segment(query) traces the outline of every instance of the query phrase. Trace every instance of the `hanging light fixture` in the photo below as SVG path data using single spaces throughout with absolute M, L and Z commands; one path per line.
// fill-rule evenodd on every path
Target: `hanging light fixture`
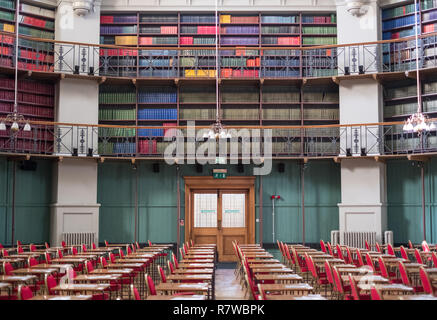
M 418 30 L 417 28 L 418 24 L 417 11 L 417 0 L 414 1 L 415 9 L 415 23 L 416 61 L 416 74 L 418 105 L 417 112 L 409 117 L 405 122 L 403 127 L 403 131 L 411 133 L 412 132 L 416 133 L 420 136 L 423 132 L 427 132 L 436 130 L 436 127 L 434 123 L 430 121 L 427 115 L 422 113 L 422 101 L 420 83 L 419 60 Z
M 221 122 L 219 112 L 219 81 L 218 77 L 219 63 L 218 35 L 218 30 L 217 26 L 218 20 L 218 0 L 215 0 L 215 22 L 216 30 L 215 34 L 216 68 L 216 77 L 215 81 L 216 87 L 216 123 L 212 124 L 208 132 L 204 132 L 203 138 L 210 139 L 216 139 L 214 140 L 223 139 L 228 139 L 232 137 L 230 133 L 226 130 Z
M 19 45 L 18 47 L 19 41 L 19 16 L 18 14 L 20 6 L 20 0 L 17 0 L 16 5 L 16 17 L 15 34 L 16 38 L 15 45 L 15 77 L 14 100 L 14 107 L 13 112 L 0 120 L 0 131 L 4 131 L 7 130 L 7 124 L 12 123 L 10 128 L 13 136 L 17 135 L 20 129 L 19 124 L 24 122 L 25 124 L 23 128 L 23 131 L 27 132 L 31 131 L 31 127 L 24 117 L 24 116 L 18 113 L 18 103 L 17 99 L 18 93 L 18 55 Z

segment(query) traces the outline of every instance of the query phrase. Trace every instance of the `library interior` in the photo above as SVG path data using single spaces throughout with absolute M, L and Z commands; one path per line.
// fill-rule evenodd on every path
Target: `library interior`
M 0 0 L 0 300 L 437 300 L 437 0 Z

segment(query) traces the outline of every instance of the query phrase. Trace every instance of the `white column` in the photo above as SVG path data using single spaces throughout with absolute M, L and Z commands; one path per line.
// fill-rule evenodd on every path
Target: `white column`
M 367 159 L 343 159 L 341 163 L 341 189 L 342 201 L 339 205 L 340 242 L 343 243 L 343 232 L 376 232 L 378 241 L 382 241 L 387 222 L 386 197 L 386 175 L 385 164 Z M 339 85 L 340 101 L 340 124 L 346 124 L 377 123 L 383 120 L 382 113 L 382 90 L 380 84 L 371 78 L 350 80 L 342 78 Z M 338 40 L 339 44 L 377 41 L 380 37 L 380 9 L 376 0 L 366 1 L 362 9 L 363 15 L 353 16 L 349 11 L 345 1 L 337 1 L 337 14 Z M 378 126 L 358 126 L 342 129 L 341 138 L 342 156 L 346 156 L 346 150 L 350 149 L 351 156 L 360 156 L 363 148 L 367 155 L 378 155 L 380 150 Z M 352 60 L 346 60 L 352 74 L 359 73 L 359 65 L 370 66 L 370 62 L 373 58 L 371 53 L 375 48 L 356 47 L 345 50 L 348 55 L 354 54 L 356 59 L 354 67 Z M 375 73 L 377 68 L 373 70 L 365 68 L 365 73 Z
M 51 207 L 51 245 L 59 245 L 62 240 L 62 233 L 95 233 L 95 243 L 98 243 L 99 221 L 99 210 L 100 204 L 97 203 L 97 162 L 93 160 L 83 160 L 65 158 L 54 166 L 53 196 L 54 202 Z M 99 87 L 97 82 L 92 80 L 66 78 L 60 80 L 57 92 L 57 100 L 56 121 L 65 123 L 98 124 L 98 101 Z M 56 26 L 55 39 L 61 41 L 70 41 L 99 44 L 100 22 L 100 2 L 96 1 L 94 11 L 87 15 L 79 17 L 74 13 L 71 0 L 58 1 L 58 9 L 56 15 Z M 83 127 L 59 126 L 58 130 L 65 145 L 55 146 L 55 152 L 60 155 L 71 155 L 75 147 L 79 156 L 86 156 L 90 147 L 95 152 L 98 147 L 97 134 L 92 134 L 93 127 Z M 73 65 L 78 62 L 73 59 L 73 55 L 66 55 L 65 63 Z M 69 144 L 73 140 L 73 147 Z

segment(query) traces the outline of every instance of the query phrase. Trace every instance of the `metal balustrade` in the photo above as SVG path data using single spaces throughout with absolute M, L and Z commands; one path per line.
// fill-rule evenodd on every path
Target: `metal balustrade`
M 332 157 L 351 157 L 418 154 L 437 152 L 437 131 L 425 132 L 420 135 L 413 132 L 402 132 L 402 123 L 374 124 L 307 126 L 246 126 L 228 126 L 227 129 L 234 130 L 231 139 L 218 141 L 215 145 L 211 145 L 211 156 L 241 157 L 245 156 L 269 158 Z M 21 131 L 15 133 L 8 130 L 0 132 L 0 152 L 4 153 L 67 156 L 102 157 L 164 158 L 166 147 L 173 143 L 180 143 L 181 157 L 195 157 L 198 149 L 207 142 L 216 143 L 202 137 L 200 130 L 208 130 L 204 127 L 196 127 L 196 138 L 187 137 L 185 127 L 130 127 L 31 122 L 32 130 L 28 132 Z M 169 137 L 145 136 L 141 137 L 137 135 L 137 130 L 149 128 L 167 130 Z M 118 128 L 115 136 L 113 128 Z
M 192 47 L 167 48 L 127 47 L 108 45 L 74 43 L 20 36 L 19 69 L 26 70 L 72 74 L 138 78 L 215 78 L 217 73 L 220 78 L 247 78 L 251 79 L 270 78 L 312 78 L 406 71 L 416 70 L 416 51 L 413 38 L 353 44 L 307 47 L 287 47 L 219 48 L 219 67 L 216 71 L 215 48 L 202 47 L 198 48 Z M 430 33 L 420 36 L 419 53 L 420 68 L 437 68 L 437 33 Z M 14 51 L 15 35 L 5 32 L 0 32 L 0 66 L 14 68 Z

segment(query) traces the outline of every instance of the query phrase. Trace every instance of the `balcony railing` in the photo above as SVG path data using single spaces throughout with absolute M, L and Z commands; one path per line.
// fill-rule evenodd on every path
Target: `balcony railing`
M 353 156 L 373 156 L 418 154 L 437 152 L 437 132 L 433 131 L 420 134 L 403 132 L 401 122 L 348 125 L 300 126 L 226 126 L 233 138 L 226 140 L 209 140 L 203 137 L 203 131 L 208 129 L 204 126 L 192 128 L 177 126 L 172 127 L 114 126 L 58 123 L 31 122 L 32 130 L 28 132 L 20 131 L 16 133 L 9 131 L 0 131 L 0 152 L 20 154 L 98 157 L 117 157 L 154 158 L 179 157 L 189 158 L 198 157 L 202 146 L 209 157 L 244 158 L 294 158 L 307 157 L 311 158 Z M 139 129 L 160 129 L 162 136 L 150 135 L 138 136 Z M 191 131 L 197 134 L 188 135 Z
M 233 47 L 219 48 L 219 62 L 217 71 L 215 47 L 182 47 L 177 48 L 153 47 L 126 47 L 110 45 L 88 44 L 42 39 L 23 36 L 19 36 L 19 57 L 18 68 L 22 70 L 116 77 L 145 78 L 213 78 L 218 74 L 220 78 L 245 78 L 249 79 L 270 78 L 312 78 L 416 70 L 415 57 L 418 53 L 420 68 L 430 68 L 437 67 L 437 32 L 419 36 L 419 53 L 416 52 L 414 39 L 410 38 L 354 44 L 307 47 L 253 47 L 249 48 Z M 0 66 L 14 68 L 15 46 L 15 35 L 5 32 L 0 32 Z

